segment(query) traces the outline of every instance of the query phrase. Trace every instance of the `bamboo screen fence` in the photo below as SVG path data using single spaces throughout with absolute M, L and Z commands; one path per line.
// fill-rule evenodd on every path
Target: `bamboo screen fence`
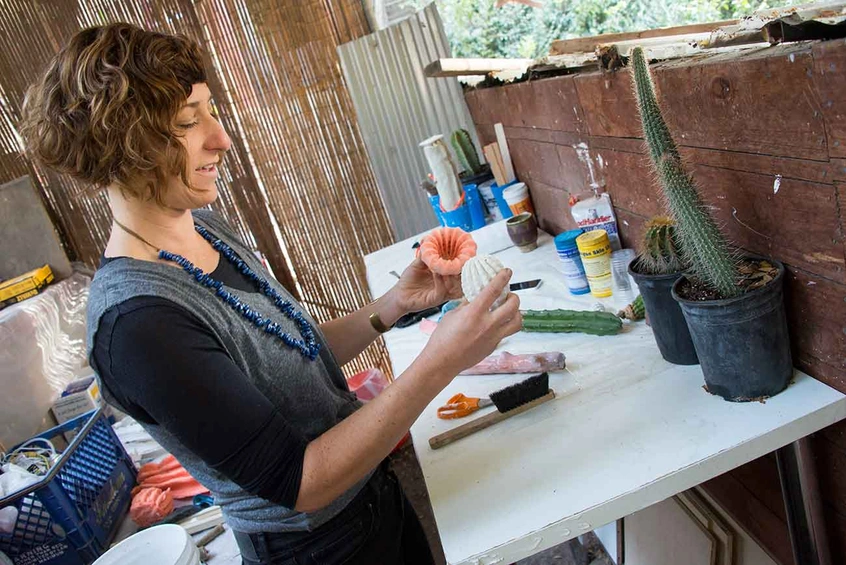
M 71 257 L 95 267 L 108 238 L 111 216 L 103 193 L 88 194 L 79 183 L 33 167 L 21 154 L 21 141 L 17 131 L 25 90 L 54 53 L 76 32 L 89 26 L 124 20 L 158 31 L 183 33 L 200 41 L 210 56 L 209 85 L 233 144 L 221 170 L 220 197 L 213 207 L 225 216 L 246 242 L 265 255 L 276 276 L 321 322 L 351 312 L 369 301 L 362 256 L 392 243 L 392 233 L 359 132 L 355 114 L 339 68 L 336 45 L 368 34 L 365 16 L 358 0 L 38 0 L 0 0 L 4 15 L 0 20 L 0 184 L 30 173 Z M 391 374 L 386 351 L 381 340 L 344 368 L 348 374 L 372 366 Z

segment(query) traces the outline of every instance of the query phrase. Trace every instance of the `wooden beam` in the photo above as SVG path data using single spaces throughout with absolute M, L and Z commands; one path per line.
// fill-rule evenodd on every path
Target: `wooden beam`
M 553 41 L 550 48 L 550 55 L 560 55 L 585 52 L 593 52 L 600 46 L 625 41 L 648 39 L 672 36 L 684 36 L 712 32 L 720 27 L 737 24 L 737 20 L 728 20 L 724 21 L 639 31 L 633 32 L 608 34 L 586 37 Z
M 465 59 L 457 58 L 441 58 L 430 63 L 425 67 L 424 72 L 427 77 L 448 77 L 470 75 L 486 75 L 491 72 L 512 71 L 524 71 L 533 63 L 533 59 L 497 59 L 469 58 Z

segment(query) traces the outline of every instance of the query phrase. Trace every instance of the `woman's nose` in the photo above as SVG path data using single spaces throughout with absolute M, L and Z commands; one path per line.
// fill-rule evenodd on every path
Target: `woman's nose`
M 214 120 L 206 139 L 205 146 L 208 150 L 215 151 L 228 151 L 231 145 L 231 140 L 220 122 Z

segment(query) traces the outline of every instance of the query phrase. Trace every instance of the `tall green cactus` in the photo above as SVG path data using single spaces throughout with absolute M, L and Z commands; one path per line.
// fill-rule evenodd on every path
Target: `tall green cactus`
M 642 48 L 632 49 L 630 60 L 638 107 L 651 158 L 664 193 L 668 207 L 677 224 L 682 249 L 692 268 L 694 275 L 725 298 L 739 295 L 737 263 L 730 250 L 729 245 L 706 208 L 690 175 L 685 171 L 680 155 L 660 110 L 646 59 Z
M 450 139 L 452 147 L 464 170 L 473 175 L 480 173 L 482 170 L 478 155 L 469 133 L 464 129 L 460 129 L 453 132 Z
M 676 231 L 675 223 L 671 218 L 663 216 L 653 218 L 648 221 L 645 227 L 642 244 L 642 251 L 638 259 L 638 267 L 645 274 L 653 274 L 657 275 L 678 273 L 687 269 L 688 265 L 682 254 L 682 250 L 678 235 Z

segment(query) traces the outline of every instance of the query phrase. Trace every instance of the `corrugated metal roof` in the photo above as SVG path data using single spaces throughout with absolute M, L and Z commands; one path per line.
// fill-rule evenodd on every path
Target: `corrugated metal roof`
M 457 128 L 466 128 L 479 148 L 478 139 L 458 80 L 454 78 L 426 78 L 423 67 L 436 59 L 450 56 L 449 46 L 436 5 L 432 3 L 414 16 L 383 30 L 338 47 L 342 70 L 347 83 L 377 182 L 397 239 L 403 239 L 436 226 L 437 222 L 426 196 L 419 184 L 430 171 L 418 143 L 438 133 L 447 136 Z

